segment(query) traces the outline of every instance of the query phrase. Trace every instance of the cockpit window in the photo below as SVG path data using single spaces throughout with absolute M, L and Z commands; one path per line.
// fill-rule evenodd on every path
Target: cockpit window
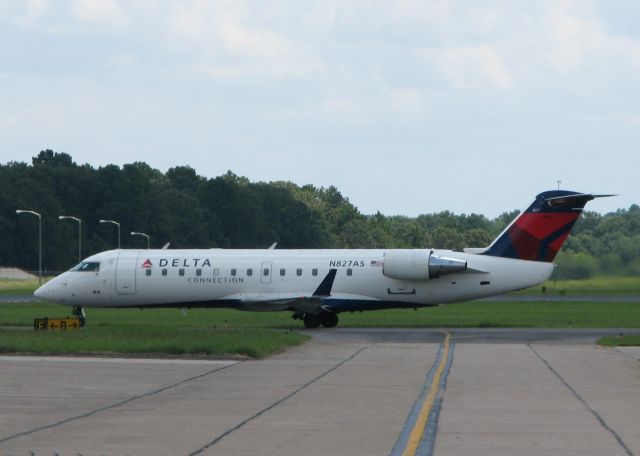
M 72 271 L 89 272 L 97 272 L 99 271 L 100 263 L 98 262 L 81 262 L 73 268 L 72 267 Z

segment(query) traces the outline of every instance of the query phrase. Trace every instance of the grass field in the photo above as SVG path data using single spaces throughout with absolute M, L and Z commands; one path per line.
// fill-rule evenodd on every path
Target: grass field
M 531 288 L 514 293 L 517 295 L 574 295 L 592 296 L 603 295 L 640 295 L 640 277 L 595 277 L 590 279 L 580 280 L 571 280 L 547 281 L 541 286 Z
M 88 354 L 136 354 L 205 355 L 219 357 L 244 357 L 261 358 L 284 350 L 289 347 L 299 345 L 309 339 L 308 336 L 289 331 L 285 325 L 254 325 L 249 322 L 240 325 L 226 324 L 223 315 L 209 314 L 203 310 L 190 312 L 185 316 L 175 309 L 150 309 L 143 311 L 136 309 L 87 309 L 89 322 L 83 329 L 64 332 L 32 330 L 34 318 L 72 316 L 69 307 L 45 303 L 9 303 L 0 305 L 0 352 L 9 353 L 25 352 L 59 354 L 77 353 Z M 221 311 L 231 314 L 235 311 Z
M 181 327 L 157 327 L 141 326 L 137 327 L 89 326 L 78 330 L 72 330 L 65 332 L 0 329 L 0 352 L 17 353 L 21 352 L 67 354 L 73 353 L 90 354 L 152 354 L 230 357 L 245 357 L 260 358 L 281 351 L 287 347 L 299 345 L 308 339 L 307 336 L 288 331 L 235 329 L 227 330 L 223 329 L 209 330 L 203 328 Z
M 417 310 L 400 309 L 340 314 L 340 327 L 549 327 L 602 328 L 617 327 L 640 328 L 640 302 L 541 302 L 474 301 Z M 185 316 L 177 309 L 87 309 L 87 328 L 129 328 L 133 331 L 138 328 L 152 328 L 234 329 L 275 329 L 288 330 L 302 328 L 302 322 L 292 320 L 290 312 L 244 312 L 228 309 L 191 309 Z M 33 318 L 70 316 L 70 308 L 53 304 L 35 303 L 0 304 L 0 326 L 11 327 L 32 327 Z
M 0 279 L 0 295 L 19 295 L 32 294 L 34 290 L 38 287 L 38 279 L 30 280 L 20 280 Z
M 606 346 L 640 346 L 640 336 L 634 336 L 632 335 L 630 336 L 608 337 L 602 338 L 598 340 L 598 344 Z

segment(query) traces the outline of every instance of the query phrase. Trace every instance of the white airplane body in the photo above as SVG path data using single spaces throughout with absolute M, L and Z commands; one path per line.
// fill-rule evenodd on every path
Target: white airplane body
M 233 250 L 211 249 L 167 250 L 114 250 L 95 254 L 34 292 L 40 298 L 72 306 L 77 314 L 84 307 L 225 307 L 254 311 L 290 310 L 309 327 L 336 326 L 339 312 L 399 308 L 414 308 L 462 301 L 500 294 L 537 285 L 548 279 L 554 268 L 552 260 L 586 203 L 596 196 L 569 192 L 552 191 L 539 195 L 533 205 L 521 215 L 486 249 L 467 249 L 467 253 L 433 249 L 411 249 Z

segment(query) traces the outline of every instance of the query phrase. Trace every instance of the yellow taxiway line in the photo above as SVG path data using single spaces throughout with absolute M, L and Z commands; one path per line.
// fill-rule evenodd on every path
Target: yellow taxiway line
M 402 456 L 414 456 L 425 431 L 429 415 L 432 409 L 439 389 L 442 376 L 448 361 L 450 345 L 451 334 L 447 332 L 445 337 L 441 359 L 433 378 L 429 391 L 426 397 L 417 420 L 411 432 L 405 449 Z

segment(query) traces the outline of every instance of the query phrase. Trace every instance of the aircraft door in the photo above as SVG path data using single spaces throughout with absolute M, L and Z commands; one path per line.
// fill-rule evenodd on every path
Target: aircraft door
M 261 267 L 261 282 L 264 283 L 271 283 L 272 281 L 272 262 L 270 261 L 263 261 Z
M 119 294 L 136 294 L 136 274 L 139 251 L 120 251 L 118 257 L 116 269 L 116 277 L 115 281 L 116 285 L 116 292 Z

